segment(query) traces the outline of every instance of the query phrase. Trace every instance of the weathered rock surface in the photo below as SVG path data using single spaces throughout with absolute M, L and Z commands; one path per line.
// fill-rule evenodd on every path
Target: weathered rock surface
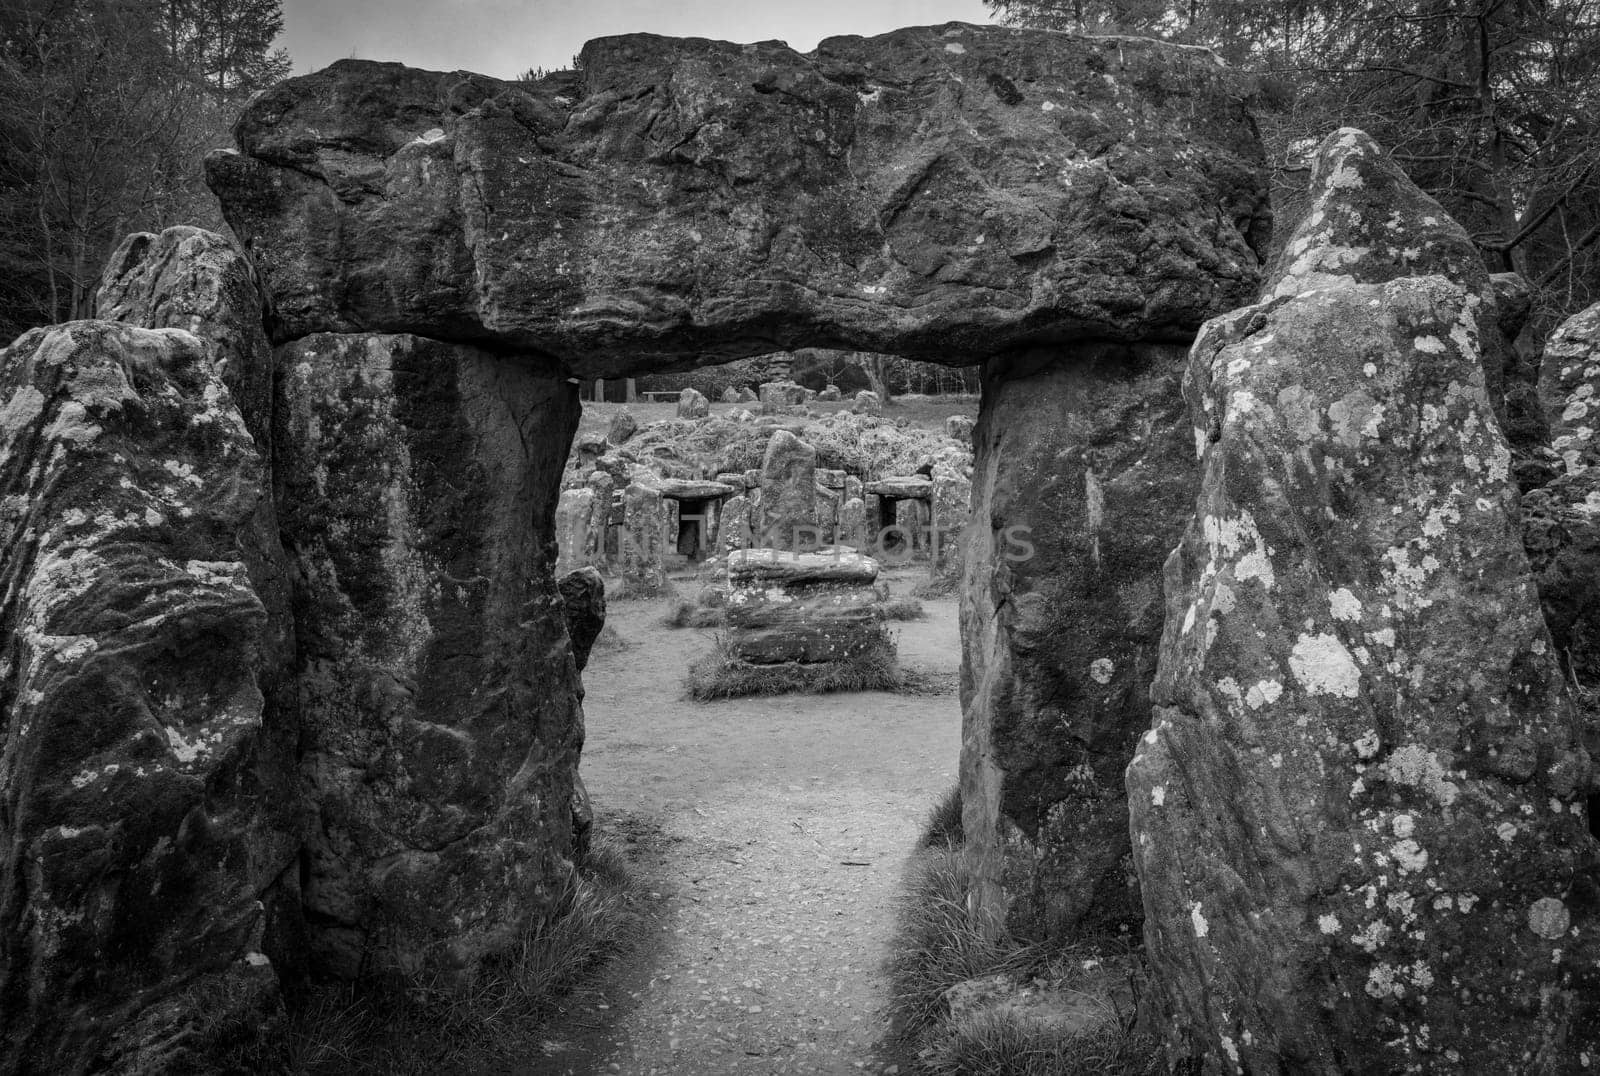
M 929 549 L 932 570 L 936 575 L 962 563 L 965 528 L 971 517 L 972 485 L 971 478 L 950 464 L 941 463 L 933 468 L 931 491 Z
M 796 555 L 780 549 L 762 548 L 734 552 L 728 556 L 727 651 L 733 660 L 750 665 L 802 664 L 810 666 L 847 665 L 881 658 L 893 659 L 894 648 L 883 625 L 880 596 L 872 584 L 878 573 L 878 564 L 869 557 L 843 552 Z
M 748 547 L 752 541 L 750 500 L 746 494 L 737 493 L 727 499 L 721 506 L 716 543 L 718 553 L 725 554 Z
M 1326 140 L 1315 159 L 1309 216 L 1288 247 L 1294 262 L 1267 285 L 1265 301 L 1210 322 L 1191 352 L 1187 389 L 1203 475 L 1194 521 L 1169 565 L 1166 630 L 1154 692 L 1157 716 L 1127 774 L 1157 1013 L 1176 1056 L 1199 1055 L 1210 1069 L 1271 1073 L 1575 1070 L 1596 1048 L 1596 863 L 1583 803 L 1593 784 L 1518 537 L 1509 450 L 1487 391 L 1481 343 L 1493 317 L 1464 233 L 1410 185 L 1364 134 L 1346 129 Z
M 709 401 L 702 393 L 692 388 L 686 388 L 681 391 L 676 411 L 677 418 L 686 419 L 700 419 L 708 417 L 710 413 Z
M 734 493 L 734 487 L 718 481 L 687 479 L 665 478 L 658 481 L 656 485 L 663 497 L 675 500 L 703 500 L 720 498 Z
M 807 400 L 806 389 L 797 383 L 787 381 L 762 383 L 759 388 L 760 414 L 767 415 L 786 413 L 791 409 L 803 405 Z
M 272 384 L 271 346 L 263 327 L 264 302 L 253 268 L 242 252 L 222 236 L 198 228 L 179 226 L 156 233 L 129 234 L 108 260 L 96 301 L 96 317 L 151 328 L 180 328 L 195 334 L 210 345 L 221 375 L 259 448 L 269 444 Z
M 861 554 L 838 551 L 825 553 L 795 553 L 779 549 L 755 548 L 734 553 L 729 556 L 727 570 L 730 581 L 739 584 L 767 582 L 779 584 L 869 584 L 877 578 L 879 566 L 872 558 Z
M 962 787 L 967 860 L 979 908 L 1024 937 L 1111 939 L 1140 920 L 1138 897 L 1131 886 L 1123 771 L 1150 719 L 1148 692 L 1162 633 L 1161 579 L 1164 561 L 1181 535 L 1193 502 L 1197 471 L 1180 388 L 1185 351 L 1169 344 L 1126 347 L 1084 345 L 994 360 L 985 369 L 964 564 L 961 618 L 964 643 Z
M 604 580 L 597 569 L 585 567 L 559 576 L 557 584 L 562 603 L 564 618 L 577 670 L 581 672 L 585 668 L 592 646 L 605 626 L 606 606 Z
M 620 446 L 625 444 L 632 438 L 639 428 L 637 420 L 628 410 L 624 409 L 615 414 L 608 425 L 606 440 L 611 446 Z
M 932 497 L 933 485 L 932 477 L 926 475 L 888 476 L 865 484 L 866 491 L 880 496 L 901 499 L 911 499 L 928 500 Z
M 254 384 L 261 372 L 229 365 L 249 355 L 247 336 L 231 352 L 185 330 L 84 321 L 29 332 L 0 355 L 0 638 L 0 704 L 0 1069 L 7 1072 L 168 1071 L 198 1065 L 219 1042 L 250 1035 L 271 1018 L 277 998 L 263 903 L 292 859 L 292 770 L 281 768 L 272 720 L 287 631 L 258 589 L 279 577 L 262 556 L 273 536 L 254 532 L 266 492 L 264 465 L 225 379 Z M 122 315 L 141 320 L 163 300 L 212 302 L 218 323 L 241 313 L 202 261 L 156 267 L 125 251 L 124 269 L 144 279 L 129 284 Z M 195 278 L 182 288 L 161 277 L 165 269 Z
M 1600 422 L 1600 303 L 1568 319 L 1547 340 L 1544 360 L 1551 367 L 1556 398 L 1552 445 L 1560 461 L 1558 474 L 1542 487 L 1525 494 L 1522 504 L 1525 549 L 1535 570 L 1547 624 L 1569 677 L 1584 688 L 1592 710 L 1600 687 L 1600 444 L 1594 433 Z M 1586 724 L 1590 751 L 1600 751 L 1600 727 L 1592 716 Z
M 595 512 L 596 492 L 586 486 L 562 491 L 555 514 L 555 529 L 558 551 L 555 575 L 559 579 L 583 566 L 586 562 L 594 544 L 591 528 Z
M 817 454 L 815 448 L 787 430 L 775 430 L 768 444 L 761 473 L 761 531 L 764 545 L 797 552 L 804 530 L 814 526 L 817 495 L 815 475 Z
M 882 402 L 876 393 L 869 390 L 859 390 L 855 396 L 851 409 L 853 413 L 874 416 L 882 415 Z
M 345 976 L 392 968 L 454 975 L 509 943 L 530 921 L 547 913 L 570 863 L 573 781 L 583 734 L 577 677 L 555 579 L 553 518 L 566 451 L 579 417 L 575 389 L 533 364 L 415 337 L 317 335 L 282 348 L 283 438 L 277 445 L 283 535 L 300 577 L 296 598 L 305 782 L 318 813 L 302 867 L 312 950 L 322 972 Z
M 280 341 L 320 331 L 404 332 L 554 355 L 580 376 L 612 376 L 817 342 L 964 364 L 1024 343 L 1065 338 L 1184 339 L 1208 316 L 1252 300 L 1269 218 L 1261 154 L 1239 81 L 1207 51 L 1141 40 L 950 24 L 828 40 L 807 56 L 774 42 L 751 45 L 638 35 L 600 39 L 583 48 L 580 69 L 526 84 L 353 60 L 280 84 L 251 101 L 235 130 L 238 148 L 208 158 L 208 178 L 273 297 Z
M 635 481 L 623 491 L 624 516 L 619 541 L 620 568 L 630 593 L 646 595 L 660 591 L 666 584 L 663 556 L 666 542 L 666 503 L 659 489 Z

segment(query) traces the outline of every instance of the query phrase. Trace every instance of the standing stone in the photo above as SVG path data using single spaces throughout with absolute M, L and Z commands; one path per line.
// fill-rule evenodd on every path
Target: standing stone
M 1600 707 L 1600 441 L 1594 433 L 1600 422 L 1600 303 L 1565 321 L 1547 340 L 1544 359 L 1551 372 L 1556 397 L 1552 430 L 1559 472 L 1541 487 L 1526 494 L 1522 502 L 1524 543 L 1537 578 L 1546 621 L 1569 679 L 1579 686 L 1588 717 L 1585 723 L 1591 752 L 1600 752 L 1600 721 L 1593 716 Z
M 912 556 L 921 556 L 928 551 L 930 538 L 929 527 L 931 516 L 929 503 L 925 500 L 908 498 L 899 500 L 895 504 L 895 523 L 907 545 L 906 552 Z
M 737 549 L 749 548 L 751 541 L 750 505 L 748 497 L 741 493 L 729 497 L 721 506 L 716 546 L 718 553 L 725 554 Z
M 865 551 L 869 540 L 867 529 L 865 505 L 860 497 L 853 497 L 845 500 L 841 506 L 839 516 L 838 541 L 858 551 Z
M 611 446 L 604 435 L 590 432 L 580 435 L 573 445 L 571 454 L 578 462 L 580 472 L 589 470 L 598 465 L 598 461 L 608 454 Z
M 760 414 L 776 414 L 785 412 L 792 407 L 800 406 L 806 401 L 805 388 L 792 382 L 784 381 L 763 383 L 759 387 Z
M 845 500 L 863 498 L 864 490 L 862 480 L 854 475 L 846 474 L 843 487 Z
M 617 412 L 612 418 L 608 426 L 606 440 L 610 446 L 620 446 L 626 444 L 636 433 L 638 429 L 638 422 L 628 409 L 624 409 Z
M 663 545 L 666 515 L 665 502 L 659 489 L 634 482 L 623 493 L 624 513 L 623 528 L 620 538 L 620 567 L 629 594 L 651 595 L 660 591 L 666 582 L 663 560 Z
M 265 306 L 252 267 L 241 251 L 224 237 L 195 227 L 176 226 L 157 234 L 135 233 L 126 237 L 109 259 L 96 298 L 96 317 L 154 329 L 177 328 L 196 334 L 211 346 L 222 382 L 227 385 L 258 447 L 269 444 L 272 384 L 271 348 L 261 324 Z
M 797 529 L 814 527 L 816 495 L 816 451 L 811 445 L 788 431 L 780 429 L 774 432 L 769 442 L 760 476 L 763 544 L 776 548 L 793 551 Z
M 842 393 L 838 386 L 834 384 L 828 384 L 817 395 L 818 400 L 830 402 L 838 402 L 842 397 Z
M 1083 345 L 1025 353 L 990 362 L 985 370 L 963 571 L 961 618 L 964 643 L 962 787 L 966 860 L 975 907 L 987 921 L 1030 939 L 1075 939 L 1093 944 L 1125 937 L 1142 919 L 1131 884 L 1123 770 L 1150 718 L 1148 692 L 1162 631 L 1161 570 L 1192 509 L 1196 469 L 1181 391 L 1184 348 L 1164 345 Z
M 592 553 L 593 544 L 592 527 L 595 513 L 596 493 L 592 487 L 567 489 L 561 493 L 555 516 L 555 527 L 558 549 L 558 557 L 555 572 L 557 579 L 584 566 Z
M 946 436 L 965 444 L 970 444 L 977 421 L 973 417 L 966 415 L 952 415 L 947 417 L 944 424 Z
M 590 652 L 604 625 L 606 613 L 605 588 L 603 578 L 594 567 L 584 567 L 558 576 L 558 591 L 561 597 L 564 620 L 571 645 L 576 668 L 580 673 L 585 668 Z
M 679 548 L 681 502 L 675 498 L 664 497 L 662 513 L 662 548 L 664 552 L 681 553 L 684 551 Z
M 740 395 L 737 389 L 730 386 L 724 389 L 720 396 L 721 401 L 725 403 L 736 403 L 740 401 Z
M 1568 474 L 1578 474 L 1600 465 L 1600 439 L 1595 436 L 1600 424 L 1600 302 L 1565 321 L 1547 340 L 1544 356 L 1545 365 L 1551 370 L 1559 409 L 1551 425 L 1552 445 Z
M 303 780 L 314 802 L 300 869 L 313 964 L 320 974 L 343 977 L 388 970 L 464 978 L 483 957 L 503 951 L 554 909 L 560 881 L 571 870 L 573 777 L 583 733 L 576 678 L 554 576 L 554 518 L 563 466 L 580 411 L 575 388 L 553 369 L 467 347 L 407 336 L 314 335 L 280 348 L 283 438 L 276 442 L 284 542 L 296 566 Z
M 814 517 L 813 521 L 819 532 L 819 544 L 829 544 L 837 532 L 840 508 L 842 503 L 842 489 L 836 489 L 818 484 L 816 491 Z
M 1517 502 L 1507 442 L 1493 414 L 1479 341 L 1491 314 L 1483 265 L 1466 233 L 1415 188 L 1366 135 L 1346 128 L 1325 140 L 1314 161 L 1311 205 L 1261 303 L 1208 322 L 1191 353 L 1187 391 L 1203 471 L 1195 518 L 1169 564 L 1166 630 L 1154 689 L 1155 720 L 1127 774 L 1157 1018 L 1173 1057 L 1196 1056 L 1249 1073 L 1577 1071 L 1597 1049 L 1595 850 L 1583 803 L 1594 787 L 1514 524 Z
M 759 399 L 758 395 L 747 386 L 740 388 L 737 397 L 739 403 L 756 403 Z
M 281 578 L 260 556 L 275 534 L 257 534 L 266 467 L 223 376 L 229 357 L 251 353 L 247 338 L 217 346 L 222 331 L 261 334 L 259 321 L 225 301 L 194 332 L 85 320 L 25 333 L 0 355 L 0 621 L 6 648 L 0 666 L 0 1024 L 0 1071 L 34 1073 L 200 1071 L 219 1036 L 249 1039 L 279 1006 L 267 930 L 277 879 L 293 863 L 293 762 L 285 757 L 281 686 L 286 636 L 261 588 Z M 138 317 L 144 319 L 176 283 L 177 271 L 152 287 Z M 213 267 L 191 262 L 186 272 L 203 279 Z M 233 377 L 248 384 L 259 373 L 235 368 Z
M 705 396 L 693 387 L 683 389 L 680 394 L 677 406 L 676 417 L 686 419 L 701 419 L 709 416 L 709 402 Z
M 932 571 L 938 575 L 961 563 L 962 533 L 971 515 L 972 481 L 953 466 L 942 463 L 935 466 L 932 475 L 931 525 L 929 535 L 929 551 Z
M 615 480 L 609 473 L 598 468 L 587 477 L 586 484 L 594 495 L 591 506 L 584 563 L 604 570 L 609 562 L 609 551 L 613 544 L 611 538 Z
M 882 404 L 877 394 L 869 390 L 860 390 L 856 395 L 851 408 L 852 413 L 874 416 L 879 416 L 882 412 Z

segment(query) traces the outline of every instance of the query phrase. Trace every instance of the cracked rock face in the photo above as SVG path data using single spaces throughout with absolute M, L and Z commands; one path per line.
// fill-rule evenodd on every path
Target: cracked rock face
M 1534 1059 L 1558 1072 L 1594 1048 L 1595 858 L 1584 807 L 1593 783 L 1520 542 L 1510 452 L 1486 390 L 1482 339 L 1493 327 L 1478 265 L 1456 258 L 1443 221 L 1365 135 L 1345 129 L 1321 146 L 1312 177 L 1315 199 L 1263 301 L 1208 323 L 1191 351 L 1187 390 L 1202 474 L 1194 521 L 1168 566 L 1166 631 L 1155 685 L 1156 717 L 1127 773 L 1131 825 L 1158 1008 L 1170 1023 L 1174 1056 L 1202 1055 L 1218 1072 L 1517 1071 Z
M 82 321 L 29 332 L 0 357 L 0 671 L 0 1070 L 169 1072 L 193 1063 L 222 1037 L 254 1034 L 276 1006 L 276 977 L 263 948 L 269 890 L 292 860 L 284 771 L 274 771 L 273 699 L 286 629 L 274 618 L 262 553 L 274 536 L 257 532 L 265 490 L 263 461 L 225 381 L 225 365 L 212 344 L 184 329 Z M 154 304 L 135 299 L 122 313 L 138 319 Z M 231 325 L 246 340 L 247 320 Z
M 211 156 L 207 176 L 273 296 L 279 341 L 325 330 L 402 332 L 557 356 L 572 374 L 608 377 L 817 343 L 966 364 L 1017 345 L 1072 336 L 1120 340 L 1185 340 L 1205 318 L 1252 300 L 1269 223 L 1259 144 L 1235 81 L 1209 52 L 1147 41 L 952 24 L 828 40 L 806 56 L 773 42 L 748 45 L 632 34 L 587 44 L 579 70 L 524 84 L 351 60 L 282 84 L 253 100 L 235 129 L 239 149 Z
M 1600 701 L 1595 689 L 1600 683 L 1600 443 L 1594 438 L 1600 415 L 1600 303 L 1568 319 L 1547 340 L 1544 358 L 1551 371 L 1556 392 L 1552 446 L 1559 461 L 1556 475 L 1542 487 L 1525 494 L 1522 505 L 1524 542 L 1537 577 L 1547 623 L 1568 675 L 1582 687 L 1590 751 L 1600 750 L 1600 724 L 1595 717 Z
M 1180 385 L 1185 357 L 1182 347 L 1086 345 L 991 361 L 985 372 L 965 555 L 961 615 L 964 645 L 962 785 L 967 864 L 980 908 L 1021 936 L 1086 943 L 1136 930 L 1141 913 L 1131 877 L 1123 771 L 1149 721 L 1149 694 L 1162 632 L 1161 570 L 1191 511 L 1197 476 Z
M 297 676 L 303 725 L 301 769 L 318 821 L 303 853 L 304 895 L 313 959 L 325 972 L 346 976 L 383 969 L 464 973 L 544 913 L 570 866 L 572 790 L 583 732 L 577 670 L 566 628 L 566 611 L 554 579 L 554 516 L 561 472 L 579 413 L 574 387 L 528 363 L 411 336 L 317 335 L 283 347 L 278 482 L 285 548 L 296 568 Z

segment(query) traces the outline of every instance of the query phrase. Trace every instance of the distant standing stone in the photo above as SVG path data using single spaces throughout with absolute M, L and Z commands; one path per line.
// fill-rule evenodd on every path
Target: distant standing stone
M 869 390 L 862 390 L 857 393 L 851 409 L 853 413 L 877 416 L 882 413 L 882 404 L 876 393 Z
M 945 431 L 947 436 L 965 444 L 970 444 L 976 423 L 973 417 L 966 415 L 951 415 L 945 419 Z
M 694 388 L 684 388 L 680 394 L 677 409 L 677 418 L 696 419 L 709 417 L 709 402 L 705 396 Z
M 816 487 L 816 449 L 790 432 L 781 429 L 774 432 L 768 446 L 761 474 L 764 544 L 774 544 L 783 549 L 791 548 L 796 527 L 813 527 L 815 515 Z
M 638 423 L 630 411 L 623 409 L 614 415 L 608 427 L 607 440 L 610 444 L 619 446 L 624 444 L 634 436 L 638 429 Z

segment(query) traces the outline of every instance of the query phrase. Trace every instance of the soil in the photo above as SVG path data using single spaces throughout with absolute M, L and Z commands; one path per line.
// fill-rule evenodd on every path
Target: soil
M 664 602 L 614 602 L 607 621 L 626 645 L 598 646 L 585 673 L 587 737 L 581 771 L 596 808 L 596 831 L 623 835 L 650 890 L 652 938 L 594 988 L 575 997 L 532 1071 L 567 1074 L 750 1074 L 907 1072 L 877 1046 L 888 1030 L 885 966 L 898 880 L 935 801 L 955 783 L 961 730 L 956 681 L 959 659 L 956 603 L 944 599 L 924 602 L 928 618 L 895 624 L 902 666 L 914 674 L 919 692 L 790 696 L 697 703 L 684 696 L 684 677 L 689 661 L 712 647 L 711 632 L 661 627 Z M 908 572 L 892 582 L 901 593 L 921 577 Z

